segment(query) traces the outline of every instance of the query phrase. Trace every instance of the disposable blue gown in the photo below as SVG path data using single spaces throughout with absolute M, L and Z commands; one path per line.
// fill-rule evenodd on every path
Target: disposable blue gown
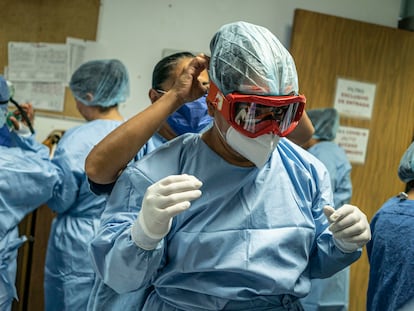
M 329 172 L 333 193 L 334 207 L 338 208 L 345 204 L 349 204 L 352 196 L 352 184 L 350 175 L 352 167 L 343 149 L 335 143 L 331 141 L 321 141 L 308 149 L 308 151 L 321 161 L 325 165 Z M 312 279 L 311 284 L 311 290 L 308 296 L 302 299 L 302 303 L 306 311 L 348 311 L 349 295 L 350 268 L 348 267 L 328 278 L 324 279 Z
M 370 265 L 370 269 L 367 299 L 367 311 L 391 311 L 398 310 L 414 298 L 414 242 L 414 200 L 403 200 L 397 197 L 393 197 L 386 202 L 377 212 L 371 220 L 372 239 L 367 245 L 367 252 Z
M 57 310 L 86 310 L 87 305 L 94 281 L 95 275 L 88 251 L 89 242 L 96 235 L 100 217 L 104 207 L 106 196 L 97 196 L 90 191 L 84 168 L 86 157 L 93 147 L 110 132 L 118 126 L 121 122 L 110 120 L 95 120 L 69 130 L 65 132 L 57 147 L 52 161 L 58 172 L 59 180 L 55 187 L 53 196 L 46 204 L 57 213 L 51 227 L 46 258 L 45 273 L 45 307 L 46 311 Z
M 54 167 L 50 166 L 49 157 L 49 149 L 45 146 L 40 144 L 35 141 L 34 137 L 23 139 L 11 132 L 9 137 L 13 138 L 13 145 L 19 147 L 8 147 L 0 146 L 0 310 L 10 310 L 13 299 L 17 298 L 15 286 L 16 270 L 16 261 L 18 248 L 27 238 L 23 236 L 19 238 L 18 225 L 25 216 L 33 211 L 52 196 L 53 187 L 58 178 Z
M 142 303 L 141 301 L 146 297 L 145 291 L 136 291 L 120 294 L 104 283 L 102 279 L 98 276 L 96 276 L 92 291 L 88 303 L 87 310 L 90 311 L 117 310 L 122 310 L 126 311 Z M 168 141 L 157 133 L 156 132 L 139 152 L 132 163 L 141 159 L 145 155 Z M 112 191 L 112 188 L 108 188 L 107 186 L 102 187 L 102 185 L 94 184 L 90 179 L 90 182 L 97 194 L 104 194 L 105 192 Z
M 10 132 L 8 127 L 6 126 L 8 125 L 4 125 L 4 126 L 0 128 L 0 146 L 10 146 Z
M 118 180 L 107 202 L 99 233 L 91 243 L 91 249 L 97 270 L 106 284 L 121 293 L 153 287 L 142 308 L 137 305 L 136 310 L 220 310 L 224 309 L 241 310 L 265 310 L 286 304 L 289 299 L 306 296 L 310 287 L 310 277 L 327 277 L 349 265 L 360 257 L 361 250 L 346 255 L 335 246 L 322 206 L 332 203 L 332 194 L 327 171 L 319 161 L 300 148 L 284 139 L 280 141 L 271 158 L 262 169 L 235 166 L 228 163 L 208 147 L 197 134 L 186 134 L 171 141 L 127 168 Z M 194 175 L 203 182 L 201 197 L 193 202 L 191 208 L 175 217 L 170 231 L 154 250 L 146 251 L 136 246 L 130 235 L 130 229 L 137 216 L 143 197 L 148 186 L 168 175 L 184 173 Z

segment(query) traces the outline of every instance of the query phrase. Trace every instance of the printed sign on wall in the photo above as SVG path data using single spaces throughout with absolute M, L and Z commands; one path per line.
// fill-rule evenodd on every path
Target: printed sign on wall
M 334 106 L 340 114 L 352 117 L 371 119 L 375 95 L 376 85 L 374 84 L 357 81 L 338 78 L 336 88 L 336 92 L 335 97 Z
M 351 163 L 362 164 L 365 162 L 366 153 L 368 141 L 369 131 L 368 129 L 358 128 L 352 127 L 340 126 L 336 135 L 335 142 L 344 149 L 346 153 L 348 158 Z

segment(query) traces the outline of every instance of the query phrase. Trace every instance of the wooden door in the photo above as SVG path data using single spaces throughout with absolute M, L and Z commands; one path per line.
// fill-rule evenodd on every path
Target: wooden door
M 353 197 L 351 203 L 361 208 L 367 215 L 369 220 L 387 199 L 405 189 L 404 184 L 398 179 L 397 170 L 401 156 L 410 143 L 414 132 L 414 105 L 413 101 L 414 77 L 414 33 L 406 31 L 303 10 L 296 10 L 290 50 L 296 62 L 298 72 L 300 92 L 307 96 L 307 108 L 333 107 L 337 77 L 376 84 L 375 98 L 371 119 L 363 119 L 340 116 L 340 125 L 368 129 L 369 135 L 365 160 L 363 164 L 352 164 Z M 350 311 L 365 310 L 369 268 L 365 248 L 362 258 L 351 266 Z

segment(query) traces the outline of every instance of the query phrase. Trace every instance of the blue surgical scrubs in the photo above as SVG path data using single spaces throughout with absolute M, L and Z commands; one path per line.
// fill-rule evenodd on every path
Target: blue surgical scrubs
M 152 310 L 276 310 L 293 305 L 292 301 L 309 293 L 310 278 L 330 276 L 349 265 L 360 257 L 361 249 L 346 255 L 335 246 L 322 206 L 333 203 L 328 172 L 321 162 L 299 147 L 285 139 L 281 140 L 269 160 L 263 168 L 235 166 L 227 162 L 207 146 L 199 134 L 186 134 L 165 144 L 126 169 L 119 178 L 108 200 L 98 233 L 90 245 L 97 271 L 105 283 L 120 293 L 150 290 L 149 295 L 135 309 L 145 311 Z M 146 189 L 155 182 L 167 176 L 184 173 L 196 176 L 203 182 L 201 197 L 193 202 L 189 209 L 175 217 L 170 231 L 154 250 L 147 251 L 137 246 L 131 238 L 131 226 L 137 217 Z
M 0 146 L 0 310 L 11 310 L 12 301 L 17 298 L 15 286 L 16 270 L 16 261 L 18 249 L 27 238 L 23 236 L 19 238 L 18 225 L 28 213 L 29 214 L 52 196 L 53 187 L 57 180 L 57 176 L 56 172 L 49 162 L 49 149 L 45 146 L 37 143 L 33 136 L 23 139 L 11 131 L 10 136 L 17 147 L 10 147 Z
M 397 197 L 393 197 L 383 204 L 371 220 L 372 240 L 366 245 L 370 268 L 367 298 L 367 311 L 390 311 L 398 310 L 411 301 L 414 297 L 414 214 L 414 200 L 404 199 Z
M 47 203 L 48 207 L 57 213 L 52 223 L 48 243 L 46 259 L 44 284 L 45 290 L 45 310 L 85 310 L 95 276 L 87 252 L 89 242 L 95 234 L 100 215 L 103 209 L 105 197 L 95 196 L 89 189 L 84 168 L 86 156 L 97 143 L 120 124 L 120 121 L 104 120 L 96 120 L 67 130 L 59 142 L 55 151 L 53 159 L 53 166 L 57 168 L 59 180 L 55 186 L 53 196 Z
M 344 204 L 349 204 L 352 196 L 351 169 L 352 168 L 344 150 L 334 142 L 330 141 L 321 141 L 309 148 L 308 151 L 321 161 L 326 167 L 329 173 L 333 192 L 334 206 L 336 209 L 340 207 Z M 301 301 L 306 311 L 347 311 L 349 302 L 350 267 L 348 267 L 329 278 L 325 279 L 312 279 L 311 284 L 311 292 Z

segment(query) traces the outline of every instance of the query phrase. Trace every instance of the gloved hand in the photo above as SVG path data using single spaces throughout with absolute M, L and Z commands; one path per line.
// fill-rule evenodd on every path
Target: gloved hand
M 33 126 L 34 116 L 34 111 L 33 107 L 31 103 L 24 103 L 20 105 L 13 101 L 19 108 L 14 111 L 9 113 L 7 120 L 8 125 L 14 132 L 23 137 L 27 137 L 31 136 L 34 132 Z
M 355 251 L 359 248 L 363 246 L 371 240 L 371 232 L 369 223 L 366 216 L 358 207 L 349 204 L 345 204 L 337 210 L 330 206 L 324 206 L 324 213 L 330 224 L 329 230 L 332 232 L 334 239 L 335 245 L 345 253 L 350 253 Z
M 133 223 L 131 234 L 133 239 L 138 246 L 147 250 L 151 250 L 155 248 L 160 240 L 166 236 L 171 228 L 172 218 L 176 215 L 188 209 L 191 205 L 190 201 L 199 198 L 201 195 L 200 187 L 202 186 L 202 182 L 195 177 L 187 174 L 181 175 L 172 175 L 164 178 L 148 187 L 143 199 L 141 211 L 139 212 L 137 220 Z
M 18 124 L 19 125 L 14 125 L 13 130 L 15 132 L 20 136 L 24 137 L 28 137 L 32 134 L 29 127 L 24 124 L 24 123 L 19 121 Z

